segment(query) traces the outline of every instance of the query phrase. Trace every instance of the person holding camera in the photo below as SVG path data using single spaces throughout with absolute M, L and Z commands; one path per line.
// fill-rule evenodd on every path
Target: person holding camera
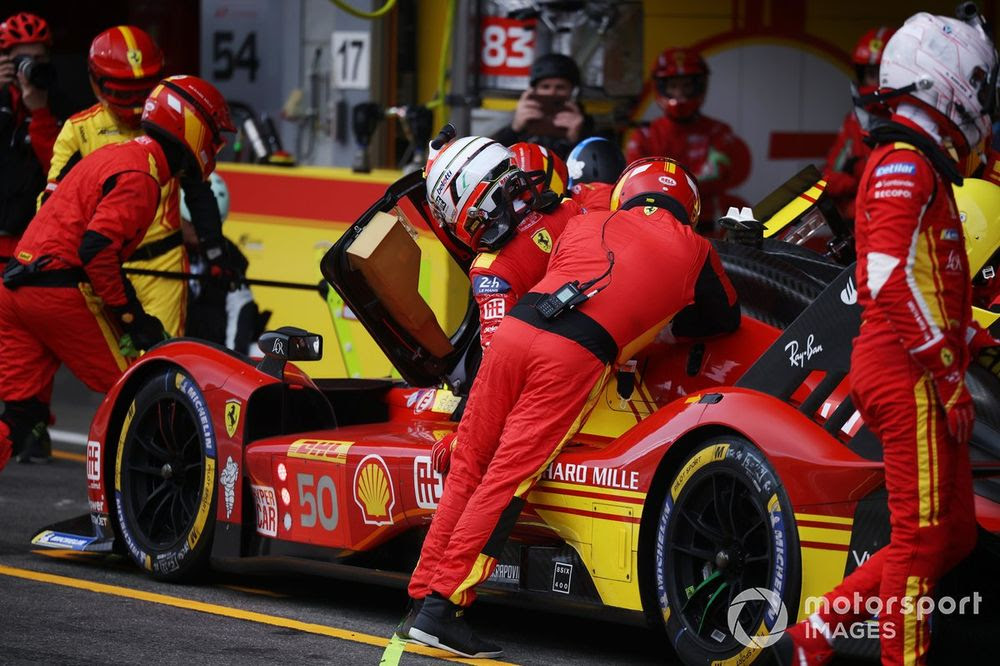
M 579 68 L 573 59 L 563 54 L 551 53 L 540 57 L 532 64 L 530 86 L 519 98 L 511 124 L 500 129 L 492 138 L 508 147 L 519 142 L 535 143 L 555 152 L 559 157 L 565 160 L 573 146 L 593 133 L 593 120 L 574 99 L 580 82 Z
M 50 110 L 48 90 L 54 80 L 54 70 L 49 60 L 49 51 L 52 41 L 50 30 L 45 20 L 33 14 L 19 12 L 0 23 L 0 256 L 8 258 L 35 211 L 35 199 L 44 186 L 45 176 L 52 154 L 52 148 L 59 130 L 57 119 Z

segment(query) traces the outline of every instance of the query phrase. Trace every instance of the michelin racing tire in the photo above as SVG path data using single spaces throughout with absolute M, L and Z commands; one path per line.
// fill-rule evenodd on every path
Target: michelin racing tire
M 798 537 L 790 501 L 772 466 L 758 448 L 740 436 L 719 436 L 700 443 L 673 477 L 662 504 L 657 527 L 654 558 L 656 595 L 669 639 L 684 664 L 729 663 L 748 663 L 759 649 L 752 640 L 756 634 L 766 641 L 768 633 L 780 631 L 795 622 L 801 582 Z
M 125 548 L 135 563 L 159 580 L 181 581 L 193 579 L 208 564 L 216 512 L 216 459 L 215 436 L 205 400 L 194 380 L 175 369 L 170 369 L 150 377 L 133 398 L 122 426 L 115 464 L 115 513 Z

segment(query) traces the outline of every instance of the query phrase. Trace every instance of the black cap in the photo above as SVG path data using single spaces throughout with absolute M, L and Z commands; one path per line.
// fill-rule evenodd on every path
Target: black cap
M 560 78 L 569 80 L 574 88 L 580 85 L 580 74 L 578 66 L 573 59 L 568 56 L 557 53 L 548 53 L 535 60 L 532 66 L 531 72 L 530 85 L 534 86 L 540 80 L 548 78 Z

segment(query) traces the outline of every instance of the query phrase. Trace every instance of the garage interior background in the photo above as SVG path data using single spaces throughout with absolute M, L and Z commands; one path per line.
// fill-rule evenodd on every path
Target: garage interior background
M 4 15 L 22 10 L 38 13 L 51 23 L 60 85 L 78 109 L 93 103 L 86 77 L 86 54 L 91 38 L 105 28 L 126 22 L 147 29 L 166 52 L 169 73 L 197 72 L 217 85 L 231 101 L 245 104 L 266 133 L 269 118 L 283 147 L 300 166 L 257 164 L 249 137 L 236 163 L 221 164 L 220 171 L 230 185 L 233 208 L 225 230 L 251 260 L 250 277 L 312 283 L 319 281 L 318 260 L 329 244 L 401 174 L 396 168 L 408 142 L 397 119 L 382 117 L 371 137 L 368 156 L 376 169 L 363 175 L 350 170 L 360 151 L 351 116 L 356 106 L 371 101 L 381 109 L 430 103 L 439 96 L 443 57 L 451 76 L 445 89 L 468 90 L 479 106 L 468 111 L 471 131 L 488 134 L 503 122 L 524 86 L 532 50 L 497 16 L 533 4 L 524 0 L 399 0 L 393 9 L 374 21 L 353 16 L 326 0 L 106 0 L 81 12 L 73 1 L 4 2 Z M 752 203 L 807 163 L 821 162 L 849 106 L 850 53 L 863 31 L 879 25 L 897 25 L 917 9 L 952 15 L 955 0 L 869 2 L 860 0 L 702 0 L 698 2 L 637 0 L 616 3 L 619 15 L 641 9 L 641 21 L 626 27 L 614 44 L 638 73 L 633 96 L 609 97 L 585 86 L 581 98 L 604 125 L 623 131 L 627 124 L 656 117 L 658 110 L 649 97 L 648 69 L 664 46 L 695 46 L 703 50 L 712 72 L 704 112 L 727 122 L 750 146 L 754 159 L 751 177 L 737 192 Z M 269 326 L 300 325 L 326 336 L 328 357 L 310 373 L 384 375 L 390 369 L 365 333 L 334 298 L 328 309 L 318 294 L 255 287 L 257 301 L 274 312 Z M 456 323 L 467 303 L 467 284 L 435 242 L 423 239 L 421 292 L 445 323 Z M 502 62 L 483 63 L 483 30 L 501 25 Z M 1000 0 L 979 1 L 980 9 L 995 27 Z M 361 11 L 379 10 L 385 0 L 345 0 Z M 441 103 L 434 110 L 434 129 L 449 117 L 449 109 Z M 594 31 L 595 25 L 581 22 L 573 39 Z M 476 96 L 476 81 L 492 86 Z M 632 36 L 641 31 L 641 54 Z M 466 57 L 457 57 L 450 48 L 465 49 Z

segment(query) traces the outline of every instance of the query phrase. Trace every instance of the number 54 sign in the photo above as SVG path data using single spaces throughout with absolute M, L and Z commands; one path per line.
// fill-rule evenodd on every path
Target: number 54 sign
M 370 33 L 361 31 L 334 31 L 332 35 L 331 45 L 332 59 L 333 87 L 341 89 L 370 89 Z
M 529 76 L 534 54 L 535 38 L 534 21 L 525 21 L 496 16 L 484 16 L 481 25 L 480 74 L 491 76 Z

